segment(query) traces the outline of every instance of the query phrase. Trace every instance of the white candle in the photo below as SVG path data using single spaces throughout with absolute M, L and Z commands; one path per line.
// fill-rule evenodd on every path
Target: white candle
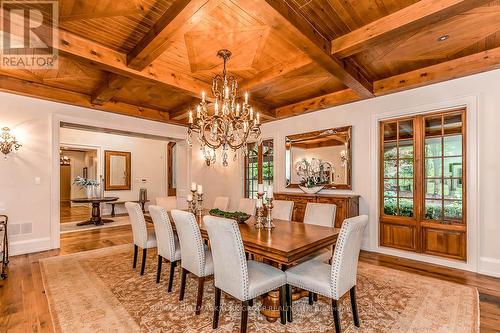
M 253 109 L 251 106 L 250 111 L 250 120 L 253 120 Z
M 191 191 L 196 191 L 197 187 L 197 186 L 196 182 L 192 182 L 191 187 Z
M 197 118 L 200 118 L 201 112 L 201 108 L 199 104 L 197 107 Z
M 197 185 L 197 193 L 199 194 L 203 194 L 202 185 Z
M 202 102 L 205 103 L 205 98 L 206 96 L 204 91 L 202 91 Z
M 218 116 L 219 110 L 218 102 L 219 101 L 215 100 L 214 111 L 215 116 Z
M 257 113 L 256 118 L 256 124 L 260 124 L 260 115 L 261 114 Z
M 263 201 L 261 198 L 257 200 L 256 206 L 257 208 L 261 208 L 263 205 Z
M 187 196 L 187 200 L 188 202 L 192 202 L 193 199 L 192 194 L 188 194 Z
M 193 118 L 192 111 L 189 111 L 189 123 L 192 124 L 193 122 Z
M 258 194 L 263 194 L 264 192 L 264 185 L 262 184 L 258 184 Z
M 236 116 L 239 116 L 240 114 L 240 104 L 238 103 L 236 107 Z
M 226 85 L 225 92 L 225 97 L 228 98 L 229 96 L 229 89 Z
M 273 187 L 274 186 L 270 185 L 267 190 L 267 196 L 268 200 L 269 198 L 273 198 Z
M 248 92 L 245 92 L 245 104 L 248 104 L 248 99 L 249 95 Z

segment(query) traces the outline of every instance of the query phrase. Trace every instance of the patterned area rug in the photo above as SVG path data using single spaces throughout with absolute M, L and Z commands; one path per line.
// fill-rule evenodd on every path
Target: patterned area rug
M 124 245 L 41 260 L 43 280 L 56 332 L 214 332 L 211 327 L 213 312 L 213 279 L 206 283 L 201 316 L 194 316 L 194 308 L 197 288 L 196 279 L 188 277 L 184 302 L 178 302 L 180 271 L 176 273 L 173 293 L 167 293 L 168 265 L 163 265 L 162 283 L 155 284 L 156 268 L 156 254 L 150 250 L 146 275 L 140 277 L 138 270 L 132 270 L 132 245 Z M 358 284 L 357 289 L 361 328 L 356 328 L 353 323 L 348 294 L 342 298 L 340 307 L 342 332 L 479 332 L 479 303 L 477 289 L 365 263 L 359 263 Z M 313 307 L 308 305 L 306 297 L 294 303 L 294 322 L 283 327 L 279 322 L 269 323 L 259 312 L 260 301 L 256 301 L 249 314 L 249 332 L 335 332 L 328 299 L 320 297 Z M 223 294 L 223 307 L 217 332 L 238 332 L 240 320 L 239 302 Z

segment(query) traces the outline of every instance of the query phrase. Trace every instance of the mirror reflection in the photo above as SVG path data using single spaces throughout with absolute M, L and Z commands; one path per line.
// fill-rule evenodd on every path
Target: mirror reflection
M 105 190 L 130 190 L 130 156 L 131 156 L 130 152 L 105 151 Z
M 352 126 L 343 127 L 287 136 L 286 139 L 286 187 L 294 187 L 303 186 L 310 187 L 319 185 L 328 188 L 351 189 L 351 134 Z

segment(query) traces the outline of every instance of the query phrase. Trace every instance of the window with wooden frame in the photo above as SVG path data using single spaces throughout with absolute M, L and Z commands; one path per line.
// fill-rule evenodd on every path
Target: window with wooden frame
M 465 260 L 466 254 L 465 185 L 465 109 L 409 117 L 381 122 L 380 211 L 380 245 L 418 252 Z
M 273 139 L 264 140 L 260 146 L 255 143 L 248 144 L 247 148 L 248 152 L 245 158 L 244 167 L 244 188 L 245 192 L 244 194 L 246 198 L 257 198 L 258 183 L 264 184 L 264 188 L 266 188 L 273 183 L 273 169 L 274 171 L 273 160 L 274 155 L 273 148 Z

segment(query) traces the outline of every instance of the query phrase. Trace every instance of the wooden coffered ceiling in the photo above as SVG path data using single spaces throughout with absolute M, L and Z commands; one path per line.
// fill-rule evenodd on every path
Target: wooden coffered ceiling
M 468 0 L 361 0 L 357 1 L 325 0 L 59 0 L 59 40 L 53 44 L 59 50 L 60 60 L 58 70 L 24 70 L 0 69 L 0 90 L 50 100 L 159 121 L 186 124 L 187 108 L 196 104 L 202 90 L 209 92 L 212 77 L 221 71 L 222 63 L 216 56 L 218 49 L 226 48 L 234 52 L 227 69 L 238 78 L 241 92 L 249 90 L 252 102 L 267 121 L 279 119 L 494 69 L 500 68 L 500 1 Z

